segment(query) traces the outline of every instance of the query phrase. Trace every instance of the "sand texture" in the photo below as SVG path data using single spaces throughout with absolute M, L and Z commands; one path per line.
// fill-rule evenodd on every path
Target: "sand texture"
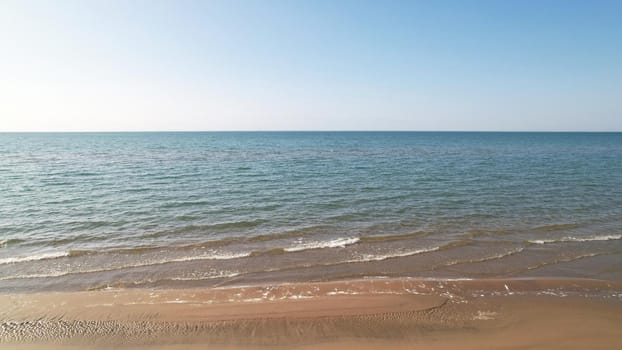
M 0 349 L 81 349 L 85 348 L 194 349 L 253 349 L 257 348 L 338 349 L 350 348 L 365 349 L 480 349 L 484 348 L 505 349 L 539 348 L 546 349 L 619 349 L 622 345 L 622 284 L 604 281 L 548 279 L 530 280 L 431 281 L 410 279 L 352 281 L 209 289 L 159 290 L 116 290 L 35 294 L 0 295 Z

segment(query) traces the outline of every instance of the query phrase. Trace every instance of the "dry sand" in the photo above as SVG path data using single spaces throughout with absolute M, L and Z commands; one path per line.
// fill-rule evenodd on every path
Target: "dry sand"
M 622 349 L 622 284 L 614 282 L 550 279 L 528 280 L 432 281 L 409 279 L 351 281 L 210 289 L 158 290 L 121 290 L 11 295 L 0 295 L 0 349 L 104 349 L 121 348 L 144 349 L 344 349 L 573 349 Z

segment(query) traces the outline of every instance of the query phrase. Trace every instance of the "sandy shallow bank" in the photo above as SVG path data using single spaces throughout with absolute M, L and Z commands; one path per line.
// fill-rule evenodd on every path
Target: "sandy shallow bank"
M 108 348 L 171 349 L 204 348 L 207 344 L 210 349 L 298 348 L 303 349 L 332 349 L 355 348 L 361 349 L 408 348 L 444 349 L 515 348 L 589 348 L 618 349 L 622 344 L 622 284 L 617 282 L 559 279 L 483 280 L 423 280 L 403 279 L 372 279 L 338 282 L 291 284 L 212 289 L 154 290 L 117 290 L 36 294 L 0 295 L 0 349 L 47 349 Z

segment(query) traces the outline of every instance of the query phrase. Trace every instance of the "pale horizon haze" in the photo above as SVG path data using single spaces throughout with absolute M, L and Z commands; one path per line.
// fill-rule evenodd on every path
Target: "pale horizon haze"
M 232 130 L 357 130 L 474 131 L 622 131 L 622 1 L 22 1 L 4 0 L 0 2 L 0 131 L 189 131 Z

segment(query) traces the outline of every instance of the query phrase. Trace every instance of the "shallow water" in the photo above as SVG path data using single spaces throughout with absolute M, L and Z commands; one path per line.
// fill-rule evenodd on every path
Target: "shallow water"
M 121 287 L 176 287 L 338 279 L 372 276 L 467 278 L 547 276 L 622 280 L 622 133 L 427 133 L 409 132 L 207 133 L 78 133 L 0 134 L 0 291 L 75 290 Z

